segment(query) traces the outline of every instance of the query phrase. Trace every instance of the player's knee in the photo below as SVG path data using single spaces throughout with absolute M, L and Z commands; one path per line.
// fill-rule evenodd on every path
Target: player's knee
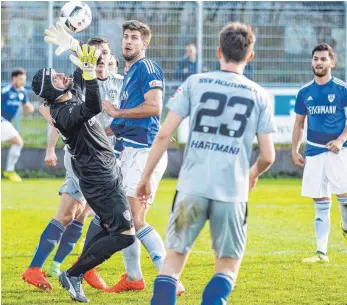
M 146 225 L 146 223 L 144 219 L 137 219 L 136 221 L 134 217 L 134 222 L 135 230 L 137 231 L 139 230 Z
M 110 231 L 110 235 L 112 238 L 112 242 L 109 243 L 107 249 L 105 249 L 106 253 L 107 259 L 115 253 L 132 245 L 135 241 L 135 235 L 130 235 L 119 233 L 114 234 Z
M 140 211 L 134 211 L 136 212 L 132 213 L 133 217 L 133 220 L 135 228 L 136 231 L 140 230 L 142 227 L 146 225 L 145 217 L 144 214 L 139 212 Z
M 56 215 L 55 215 L 54 219 L 55 219 L 61 223 L 64 227 L 67 227 L 74 219 L 73 214 L 66 214 L 64 215 L 58 214 Z
M 75 219 L 80 223 L 84 224 L 87 218 L 92 210 L 89 208 L 85 208 L 81 207 L 81 211 L 80 209 L 76 214 L 77 214 Z
M 315 205 L 315 209 L 317 213 L 329 213 L 330 211 L 331 206 L 331 202 L 329 198 L 325 199 L 327 200 L 322 200 L 322 199 L 314 201 Z

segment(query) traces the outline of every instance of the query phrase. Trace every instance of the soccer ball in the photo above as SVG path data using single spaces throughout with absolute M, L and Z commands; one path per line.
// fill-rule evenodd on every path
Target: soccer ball
M 89 7 L 86 3 L 79 1 L 72 1 L 66 3 L 62 8 L 60 12 L 60 23 L 64 25 L 65 29 L 70 33 L 76 33 L 84 31 L 91 23 L 92 19 L 92 15 L 91 11 Z

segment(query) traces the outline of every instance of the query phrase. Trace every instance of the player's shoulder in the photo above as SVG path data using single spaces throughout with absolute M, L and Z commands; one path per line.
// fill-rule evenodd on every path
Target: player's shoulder
M 344 81 L 335 77 L 334 76 L 332 80 L 334 84 L 338 87 L 342 88 L 347 89 L 347 83 Z
M 310 90 L 314 84 L 314 80 L 311 80 L 311 81 L 305 84 L 300 88 L 298 92 L 298 96 Z
M 162 73 L 162 70 L 160 66 L 157 62 L 147 58 L 144 58 L 139 61 L 139 67 L 144 71 L 149 74 L 158 73 Z
M 22 88 L 17 91 L 20 93 L 27 94 L 27 89 L 26 88 Z
M 111 80 L 121 80 L 121 82 L 124 78 L 125 77 L 121 75 L 116 73 L 111 73 L 109 76 Z
M 3 85 L 1 88 L 1 93 L 4 94 L 8 93 L 10 90 L 11 92 L 12 86 L 11 84 L 8 85 Z

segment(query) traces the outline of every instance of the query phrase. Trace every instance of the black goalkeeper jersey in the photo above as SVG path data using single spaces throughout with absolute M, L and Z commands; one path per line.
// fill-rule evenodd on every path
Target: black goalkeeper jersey
M 71 91 L 73 95 L 71 99 L 62 103 L 54 103 L 50 109 L 53 124 L 58 130 L 72 157 L 72 163 L 73 169 L 81 184 L 101 184 L 117 178 L 116 161 L 113 150 L 101 125 L 98 121 L 95 116 L 102 111 L 101 99 L 97 80 L 85 81 L 82 79 L 81 70 L 77 69 L 74 74 L 74 87 Z M 85 97 L 81 93 L 85 91 Z

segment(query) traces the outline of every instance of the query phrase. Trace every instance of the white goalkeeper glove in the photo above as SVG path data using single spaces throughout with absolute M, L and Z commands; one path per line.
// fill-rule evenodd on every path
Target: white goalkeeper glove
M 77 46 L 79 46 L 79 41 L 73 38 L 64 28 L 59 22 L 58 23 L 57 21 L 56 26 L 52 25 L 47 29 L 45 31 L 45 35 L 44 39 L 45 41 L 53 44 L 58 45 L 58 47 L 55 51 L 55 55 L 59 56 L 64 52 L 68 50 L 70 50 L 76 52 L 77 50 Z
M 100 51 L 98 50 L 95 51 L 95 47 L 93 46 L 89 47 L 89 53 L 88 50 L 88 46 L 89 45 L 86 44 L 82 45 L 82 51 L 81 49 L 79 45 L 78 45 L 77 49 L 77 53 L 78 57 L 75 56 L 71 54 L 69 57 L 73 64 L 80 68 L 83 72 L 82 76 L 86 80 L 92 80 L 96 78 L 96 67 L 97 61 L 100 55 Z

